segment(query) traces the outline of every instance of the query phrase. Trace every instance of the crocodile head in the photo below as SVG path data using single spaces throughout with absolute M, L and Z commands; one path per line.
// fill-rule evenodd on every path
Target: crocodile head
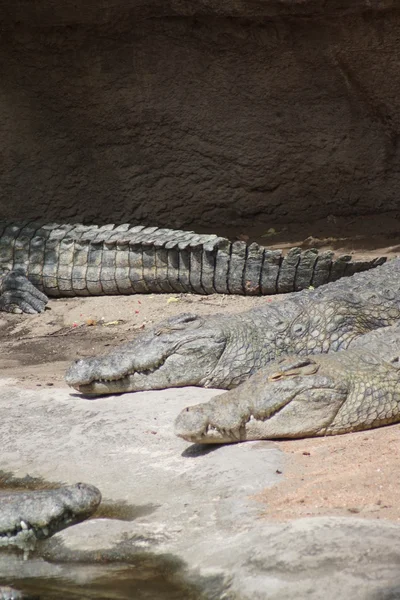
M 249 440 L 308 437 L 328 434 L 338 421 L 342 406 L 348 402 L 351 388 L 351 375 L 347 376 L 345 367 L 339 364 L 338 355 L 321 356 L 316 357 L 290 358 L 276 361 L 259 371 L 243 384 L 235 389 L 213 398 L 208 402 L 185 408 L 178 416 L 175 423 L 175 433 L 187 441 L 198 443 L 229 443 Z M 351 419 L 344 422 L 344 427 L 351 425 Z
M 134 341 L 117 347 L 105 356 L 81 359 L 72 364 L 66 374 L 66 382 L 84 395 L 116 394 L 132 391 L 162 389 L 170 387 L 195 386 L 221 387 L 221 379 L 216 374 L 216 368 L 226 347 L 228 335 L 221 323 L 226 321 L 221 316 L 221 322 L 215 317 L 206 319 L 192 314 L 183 314 L 160 323 L 152 329 L 139 335 Z
M 97 488 L 88 484 L 79 483 L 51 490 L 40 490 L 21 492 L 6 492 L 0 494 L 0 546 L 16 545 L 21 547 L 34 545 L 35 541 L 47 538 L 65 528 L 80 522 L 86 519 L 95 512 L 101 500 L 101 493 Z

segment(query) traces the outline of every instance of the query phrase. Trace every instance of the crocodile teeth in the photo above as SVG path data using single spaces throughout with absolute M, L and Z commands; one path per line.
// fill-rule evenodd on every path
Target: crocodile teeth
M 163 366 L 166 361 L 162 361 L 157 362 L 154 366 L 149 366 L 148 368 L 140 370 L 135 370 L 126 374 L 122 376 L 108 377 L 103 377 L 95 379 L 90 383 L 108 383 L 116 381 L 120 381 L 131 376 L 138 375 L 148 375 L 153 373 Z
M 2 539 L 3 540 L 18 539 L 21 534 L 24 534 L 24 532 L 29 532 L 37 538 L 46 538 L 51 535 L 50 530 L 50 526 L 47 526 L 35 528 L 31 525 L 25 521 L 21 520 L 19 526 L 15 530 L 2 533 L 0 533 L 0 543 Z M 67 517 L 63 519 L 60 521 L 66 524 L 72 519 Z

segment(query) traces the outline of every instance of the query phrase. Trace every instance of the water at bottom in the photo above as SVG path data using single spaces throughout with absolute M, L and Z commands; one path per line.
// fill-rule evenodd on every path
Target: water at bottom
M 200 600 L 205 597 L 197 585 L 184 580 L 179 574 L 179 570 L 173 563 L 168 565 L 168 561 L 156 564 L 150 559 L 145 565 L 142 559 L 138 565 L 111 564 L 107 565 L 91 564 L 52 564 L 54 573 L 44 575 L 39 565 L 36 574 L 34 564 L 30 570 L 30 575 L 22 573 L 20 577 L 12 567 L 12 576 L 7 577 L 3 571 L 0 581 L 0 585 L 7 585 L 23 593 L 25 599 L 56 600 L 127 600 L 131 599 L 140 600 Z

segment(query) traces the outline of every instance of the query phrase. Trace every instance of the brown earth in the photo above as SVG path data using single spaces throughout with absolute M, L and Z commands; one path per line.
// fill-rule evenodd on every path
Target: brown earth
M 218 295 L 205 296 L 177 295 L 139 295 L 127 297 L 76 298 L 51 300 L 45 314 L 33 316 L 0 314 L 0 340 L 2 351 L 0 358 L 1 376 L 13 379 L 20 386 L 31 389 L 47 386 L 65 386 L 63 375 L 68 364 L 76 358 L 104 352 L 112 346 L 132 339 L 143 329 L 164 318 L 183 312 L 195 312 L 199 314 L 237 312 L 272 301 L 271 297 L 260 298 Z M 328 438 L 275 442 L 287 457 L 281 484 L 266 490 L 258 498 L 265 506 L 264 517 L 271 519 L 286 519 L 309 515 L 357 515 L 361 517 L 400 520 L 398 457 L 400 453 L 400 424 L 376 430 Z M 346 224 L 335 221 L 322 223 L 296 230 L 295 234 L 289 229 L 268 233 L 268 243 L 307 246 L 310 237 L 319 240 L 319 247 L 333 249 L 356 256 L 387 255 L 393 258 L 399 250 L 400 234 L 397 221 L 389 217 L 385 220 L 373 219 L 354 224 L 351 236 Z M 236 234 L 266 242 L 261 233 L 247 230 Z
M 287 250 L 295 246 L 301 247 L 302 249 L 317 248 L 321 251 L 326 250 L 332 250 L 338 254 L 347 254 L 359 259 L 370 259 L 374 257 L 383 255 L 391 258 L 400 254 L 400 227 L 399 214 L 395 210 L 379 214 L 375 214 L 362 217 L 347 218 L 330 215 L 326 218 L 302 223 L 289 223 L 280 226 L 270 227 L 259 225 L 257 220 L 244 229 L 240 227 L 209 228 L 205 231 L 224 235 L 231 239 L 241 239 L 250 243 L 254 241 L 270 248 Z
M 263 517 L 283 520 L 311 516 L 333 515 L 338 516 L 353 516 L 400 521 L 400 509 L 398 500 L 400 487 L 400 475 L 398 467 L 398 460 L 400 448 L 400 424 L 388 427 L 338 436 L 278 442 L 278 447 L 286 453 L 286 461 L 281 484 L 266 490 L 257 498 L 266 505 Z
M 64 386 L 63 375 L 68 364 L 77 358 L 105 352 L 111 346 L 131 340 L 143 329 L 162 319 L 184 312 L 194 312 L 203 314 L 228 311 L 237 312 L 249 307 L 266 303 L 266 298 L 245 298 L 234 296 L 196 296 L 187 294 L 165 295 L 139 295 L 132 296 L 107 296 L 92 298 L 52 299 L 44 314 L 31 316 L 0 313 L 0 340 L 2 351 L 0 359 L 1 376 L 15 378 L 20 386 L 33 387 L 44 385 Z

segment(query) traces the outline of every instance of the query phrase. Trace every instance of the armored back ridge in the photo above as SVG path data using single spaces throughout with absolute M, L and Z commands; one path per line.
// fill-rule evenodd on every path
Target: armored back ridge
M 333 252 L 318 253 L 316 249 L 302 250 L 294 247 L 284 256 L 281 250 L 270 250 L 255 243 L 248 245 L 240 240 L 232 242 L 223 237 L 154 227 L 123 225 L 88 226 L 67 224 L 12 223 L 2 222 L 0 226 L 0 270 L 22 269 L 32 284 L 49 296 L 78 296 L 111 294 L 172 293 L 187 292 L 201 294 L 215 293 L 256 295 L 282 293 L 314 287 L 382 264 L 386 259 L 382 257 L 367 261 L 352 261 L 350 255 L 335 256 Z

